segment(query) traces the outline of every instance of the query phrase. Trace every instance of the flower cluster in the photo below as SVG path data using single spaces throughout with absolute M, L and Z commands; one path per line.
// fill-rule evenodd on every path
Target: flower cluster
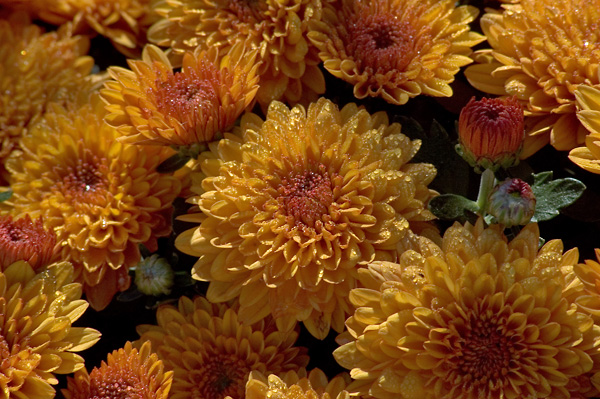
M 587 258 L 598 236 L 598 183 L 590 172 L 600 174 L 599 0 L 501 0 L 495 4 L 483 0 L 0 0 L 0 399 L 53 399 L 59 391 L 65 399 L 364 399 L 600 398 L 600 248 L 596 260 L 579 259 L 578 244 Z M 584 212 L 574 204 L 586 187 Z

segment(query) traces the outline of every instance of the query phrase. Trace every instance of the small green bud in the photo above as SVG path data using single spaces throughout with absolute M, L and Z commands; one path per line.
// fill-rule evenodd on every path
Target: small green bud
M 155 254 L 144 259 L 136 266 L 135 275 L 135 283 L 139 291 L 144 294 L 157 296 L 163 294 L 169 294 L 174 281 L 174 273 L 170 265 L 164 258 L 161 258 Z
M 517 225 L 525 225 L 530 221 L 535 212 L 536 199 L 531 188 L 527 183 L 520 179 L 516 178 L 511 179 L 509 178 L 495 187 L 489 196 L 488 205 L 488 213 L 495 217 L 497 222 L 509 227 Z

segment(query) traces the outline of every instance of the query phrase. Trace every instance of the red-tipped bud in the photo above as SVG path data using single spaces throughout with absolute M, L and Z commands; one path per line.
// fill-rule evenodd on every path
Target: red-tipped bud
M 524 124 L 523 109 L 514 96 L 509 98 L 497 98 L 493 99 L 485 98 L 479 101 L 472 98 L 462 110 L 460 114 L 458 126 L 460 144 L 456 147 L 459 154 L 477 170 L 486 169 L 496 170 L 500 167 L 506 168 L 517 165 L 524 138 Z
M 509 178 L 495 187 L 489 196 L 488 207 L 488 213 L 495 217 L 498 222 L 508 227 L 527 224 L 531 219 L 535 212 L 536 199 L 530 186 L 522 180 L 517 178 L 511 179 Z

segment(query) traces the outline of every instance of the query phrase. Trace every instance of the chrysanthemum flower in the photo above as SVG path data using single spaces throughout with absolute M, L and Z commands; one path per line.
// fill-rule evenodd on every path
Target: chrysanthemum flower
M 254 1 L 232 0 L 183 0 L 178 2 L 166 1 L 157 2 L 155 11 L 164 18 L 150 28 L 148 35 L 150 41 L 162 46 L 170 47 L 175 58 L 180 57 L 187 51 L 192 51 L 198 46 L 202 49 L 217 48 L 220 57 L 226 56 L 236 43 L 245 43 L 250 48 L 259 50 L 259 58 L 262 62 L 258 70 L 260 85 L 257 95 L 258 102 L 265 107 L 273 100 L 280 100 L 292 103 L 313 101 L 325 91 L 325 81 L 322 73 L 318 67 L 319 61 L 315 50 L 309 43 L 306 37 L 309 21 L 321 18 L 321 0 L 260 0 Z
M 524 138 L 524 124 L 523 110 L 515 97 L 505 99 L 497 98 L 483 98 L 478 101 L 473 97 L 462 109 L 459 117 L 458 130 L 460 145 L 457 149 L 470 165 L 477 168 L 489 168 L 494 170 L 503 167 L 507 168 L 516 164 L 521 150 Z
M 301 105 L 290 109 L 278 101 L 271 104 L 265 121 L 250 113 L 243 115 L 241 123 L 241 137 L 230 134 L 198 158 L 202 171 L 192 176 L 194 196 L 190 201 L 198 206 L 201 212 L 186 216 L 186 220 L 201 224 L 179 235 L 175 244 L 181 251 L 199 257 L 193 269 L 194 278 L 210 282 L 207 295 L 211 302 L 224 302 L 240 296 L 240 318 L 246 323 L 254 323 L 271 313 L 282 330 L 290 329 L 301 320 L 314 336 L 324 339 L 331 326 L 340 333 L 349 308 L 347 294 L 355 284 L 356 268 L 371 261 L 396 259 L 396 246 L 410 228 L 425 228 L 434 217 L 425 207 L 434 192 L 426 188 L 436 174 L 431 164 L 409 164 L 410 160 L 419 149 L 420 142 L 410 140 L 400 132 L 400 124 L 389 124 L 384 112 L 372 115 L 352 103 L 340 110 L 330 101 L 322 98 L 305 110 Z
M 0 273 L 0 397 L 9 399 L 53 399 L 56 393 L 51 386 L 59 383 L 53 374 L 68 374 L 84 367 L 84 359 L 75 353 L 91 347 L 100 338 L 100 333 L 94 329 L 79 327 L 72 327 L 72 323 L 80 317 L 88 306 L 87 302 L 81 299 L 81 286 L 73 281 L 73 266 L 67 262 L 54 263 L 37 276 L 30 264 L 20 261 L 9 266 Z
M 170 399 L 196 398 L 209 399 L 222 399 L 228 397 L 235 399 L 243 399 L 246 382 L 251 371 L 258 371 L 263 374 L 282 374 L 289 370 L 297 370 L 308 363 L 306 349 L 293 346 L 298 336 L 296 331 L 284 333 L 277 331 L 272 321 L 260 321 L 251 325 L 238 322 L 238 306 L 231 307 L 224 304 L 211 304 L 205 298 L 199 297 L 192 300 L 186 297 L 181 297 L 177 308 L 170 305 L 163 305 L 157 311 L 158 326 L 146 325 L 138 326 L 141 341 L 152 341 L 152 346 L 168 368 L 174 371 L 174 376 Z
M 592 316 L 596 324 L 600 324 L 600 250 L 596 248 L 596 260 L 589 259 L 581 263 L 575 265 L 573 269 L 581 286 L 577 293 L 575 300 L 579 307 Z M 595 372 L 591 379 L 596 391 L 586 397 L 600 396 L 600 367 L 594 367 Z M 600 354 L 597 354 L 593 361 L 595 365 L 600 364 Z
M 121 399 L 167 399 L 173 378 L 173 371 L 165 371 L 163 363 L 151 349 L 150 342 L 144 342 L 139 350 L 132 347 L 131 342 L 126 342 L 124 347 L 108 355 L 106 363 L 104 360 L 99 368 L 94 368 L 89 375 L 85 368 L 77 371 L 73 377 L 68 377 L 68 388 L 61 391 L 66 399 Z
M 325 4 L 322 21 L 316 20 L 311 22 L 308 36 L 312 43 L 320 50 L 319 55 L 326 69 L 333 75 L 354 85 L 354 96 L 360 99 L 370 96 L 378 96 L 393 104 L 404 104 L 411 98 L 421 94 L 439 97 L 449 97 L 453 93 L 449 85 L 460 68 L 472 62 L 470 58 L 471 47 L 485 40 L 482 35 L 470 31 L 469 24 L 478 15 L 478 10 L 471 6 L 456 6 L 454 0 L 372 0 L 342 0 Z
M 596 27 L 600 21 L 600 2 L 581 0 L 522 0 L 518 4 L 506 5 L 502 12 L 489 12 L 482 17 L 481 26 L 492 48 L 475 52 L 474 57 L 479 64 L 470 66 L 465 73 L 469 81 L 475 88 L 491 94 L 516 96 L 525 107 L 527 135 L 522 157 L 530 156 L 548 143 L 559 150 L 569 150 L 584 143 L 587 130 L 577 121 L 574 92 L 579 84 L 599 85 L 598 68 L 600 57 L 598 50 L 600 43 Z
M 216 47 L 204 52 L 197 50 L 193 53 L 184 53 L 182 71 L 174 73 L 170 62 L 161 50 L 151 45 L 146 46 L 142 54 L 142 60 L 128 60 L 131 71 L 120 67 L 109 67 L 110 76 L 115 80 L 105 83 L 106 88 L 101 91 L 103 100 L 108 104 L 106 121 L 124 135 L 118 139 L 123 142 L 137 144 L 151 144 L 185 146 L 211 141 L 229 130 L 244 110 L 253 102 L 258 86 L 257 65 L 254 61 L 258 51 L 245 51 L 245 46 L 241 43 L 232 47 L 229 56 L 219 62 Z
M 455 224 L 445 233 L 441 247 L 421 241 L 403 254 L 399 263 L 376 262 L 359 271 L 364 288 L 353 289 L 349 299 L 358 308 L 347 322 L 349 332 L 339 338 L 342 346 L 333 353 L 336 360 L 351 371 L 354 382 L 348 387 L 349 391 L 384 399 L 433 397 L 441 399 L 484 398 L 563 398 L 596 396 L 597 392 L 590 392 L 589 373 L 598 367 L 591 358 L 598 353 L 598 325 L 574 303 L 570 294 L 574 265 L 579 258 L 576 249 L 564 253 L 561 240 L 550 241 L 538 251 L 539 232 L 535 224 L 528 225 L 509 244 L 498 225 L 485 229 L 481 220 L 474 227 Z
M 35 123 L 45 111 L 49 102 L 64 103 L 82 85 L 92 69 L 94 63 L 91 57 L 85 55 L 89 46 L 89 39 L 79 36 L 72 36 L 69 27 L 65 26 L 57 31 L 45 33 L 39 26 L 32 24 L 25 13 L 13 13 L 6 19 L 0 19 L 0 93 L 0 164 L 4 164 L 6 158 L 18 144 L 19 138 L 26 133 L 28 127 Z
M 42 220 L 38 218 L 34 223 L 28 214 L 24 217 L 16 220 L 10 215 L 0 216 L 0 270 L 4 269 L 13 263 L 19 260 L 27 261 L 35 270 L 47 265 L 51 262 L 56 253 L 56 235 L 53 230 L 45 229 Z
M 84 290 L 93 308 L 103 309 L 116 292 L 129 287 L 128 268 L 136 265 L 140 259 L 139 244 L 143 244 L 152 251 L 156 250 L 156 238 L 170 234 L 172 202 L 179 192 L 181 183 L 171 176 L 157 173 L 155 168 L 173 152 L 167 147 L 153 147 L 146 149 L 118 142 L 116 130 L 105 124 L 103 104 L 97 96 L 93 96 L 88 104 L 70 111 L 56 104 L 20 143 L 24 153 L 11 155 L 6 164 L 11 175 L 13 194 L 11 201 L 13 205 L 12 213 L 16 215 L 28 213 L 34 218 L 43 217 L 45 227 L 54 229 L 61 247 L 60 257 L 74 263 L 78 280 L 84 282 Z
M 324 373 L 319 369 L 312 369 L 308 375 L 305 369 L 301 369 L 298 371 L 291 370 L 281 376 L 278 376 L 273 374 L 266 376 L 256 371 L 251 372 L 246 388 L 246 399 L 349 399 L 350 395 L 346 389 L 350 379 L 347 374 L 342 374 L 335 377 L 329 381 Z
M 569 159 L 582 168 L 593 173 L 600 174 L 600 89 L 593 87 L 584 85 L 580 85 L 574 92 L 576 97 L 578 110 L 576 114 L 581 124 L 590 132 L 585 139 L 585 146 L 579 147 L 572 150 L 569 154 Z
M 99 34 L 108 38 L 119 51 L 128 56 L 133 57 L 139 56 L 140 50 L 147 41 L 146 37 L 148 28 L 157 20 L 158 16 L 152 12 L 150 5 L 151 0 L 7 0 L 0 0 L 0 4 L 5 3 L 15 8 L 25 10 L 43 21 L 56 25 L 62 25 L 72 20 L 75 31 L 80 34 Z

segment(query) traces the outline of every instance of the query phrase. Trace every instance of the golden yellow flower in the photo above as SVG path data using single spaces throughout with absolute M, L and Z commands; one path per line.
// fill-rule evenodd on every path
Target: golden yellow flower
M 143 343 L 139 350 L 132 347 L 131 342 L 126 342 L 124 347 L 108 355 L 106 363 L 104 360 L 99 368 L 94 368 L 89 375 L 85 368 L 77 371 L 73 377 L 68 377 L 68 388 L 61 391 L 66 399 L 167 399 L 173 378 L 173 371 L 165 371 L 163 363 L 156 354 L 152 352 L 150 342 Z
M 245 42 L 250 48 L 259 50 L 259 59 L 263 62 L 257 71 L 260 78 L 260 87 L 257 93 L 257 101 L 265 107 L 273 100 L 280 100 L 292 103 L 313 101 L 325 91 L 325 82 L 323 74 L 318 67 L 319 61 L 316 51 L 310 44 L 306 37 L 309 21 L 321 18 L 321 0 L 258 0 L 254 1 L 236 0 L 184 0 L 175 2 L 166 0 L 157 2 L 155 10 L 163 18 L 152 26 L 148 33 L 149 40 L 161 46 L 170 47 L 174 58 L 181 57 L 184 53 L 198 46 L 202 49 L 217 48 L 220 57 L 226 56 L 236 43 Z
M 101 91 L 102 98 L 108 104 L 106 108 L 109 112 L 105 120 L 123 135 L 118 139 L 125 143 L 187 146 L 214 140 L 230 129 L 244 110 L 252 104 L 258 87 L 257 65 L 254 61 L 258 51 L 246 51 L 243 42 L 231 47 L 230 55 L 218 63 L 216 47 L 204 52 L 198 50 L 184 53 L 182 71 L 174 73 L 171 64 L 164 53 L 155 46 L 149 45 L 144 48 L 141 60 L 128 60 L 131 71 L 120 67 L 109 67 L 109 74 L 114 80 L 105 83 L 106 88 Z
M 198 159 L 202 172 L 192 174 L 194 196 L 189 200 L 202 210 L 184 218 L 200 225 L 179 235 L 175 244 L 181 251 L 199 257 L 193 269 L 193 278 L 210 282 L 207 297 L 212 302 L 224 302 L 240 296 L 240 319 L 246 323 L 255 323 L 271 313 L 282 330 L 293 328 L 301 320 L 314 336 L 323 339 L 331 327 L 340 332 L 350 308 L 346 297 L 355 284 L 356 268 L 374 260 L 395 260 L 397 255 L 396 246 L 410 228 L 420 229 L 431 227 L 427 222 L 435 217 L 425 207 L 434 192 L 426 187 L 436 175 L 433 165 L 408 163 L 420 147 L 420 142 L 410 140 L 400 132 L 401 126 L 396 123 L 390 125 L 384 112 L 373 115 L 351 103 L 340 110 L 329 100 L 322 98 L 305 110 L 301 105 L 290 109 L 280 102 L 272 102 L 265 122 L 255 114 L 248 113 L 242 116 L 240 135 L 229 134 Z
M 555 398 L 588 397 L 590 372 L 599 366 L 591 359 L 597 356 L 599 328 L 588 315 L 578 309 L 572 298 L 573 266 L 578 260 L 577 249 L 563 253 L 562 241 L 549 241 L 538 252 L 539 232 L 535 224 L 528 225 L 509 244 L 498 225 L 485 229 L 481 220 L 474 226 L 456 224 L 447 231 L 440 247 L 422 238 L 404 252 L 399 263 L 376 262 L 359 271 L 364 288 L 353 289 L 349 300 L 358 308 L 347 321 L 348 333 L 338 338 L 342 345 L 333 355 L 341 365 L 349 369 L 354 381 L 347 390 L 383 399 L 433 397 L 442 399 L 483 398 Z
M 65 103 L 84 82 L 94 64 L 93 59 L 86 55 L 89 45 L 89 39 L 79 36 L 72 36 L 69 26 L 65 26 L 57 31 L 44 33 L 41 27 L 34 25 L 24 13 L 13 13 L 6 19 L 0 19 L 0 103 L 0 165 L 0 174 L 2 172 L 5 159 L 18 145 L 19 138 L 42 116 L 50 102 Z
M 582 144 L 588 131 L 577 121 L 574 92 L 579 84 L 594 85 L 600 84 L 598 76 L 599 52 L 600 41 L 596 27 L 600 20 L 600 2 L 581 0 L 522 0 L 517 4 L 505 5 L 503 11 L 488 12 L 481 18 L 481 26 L 492 48 L 475 52 L 474 57 L 478 64 L 468 67 L 465 73 L 470 83 L 476 88 L 485 92 L 498 95 L 514 95 L 524 104 L 528 136 L 525 142 L 522 157 L 528 157 L 548 143 L 559 150 L 570 150 Z
M 42 220 L 38 218 L 34 223 L 28 214 L 24 217 L 16 220 L 10 215 L 0 216 L 0 270 L 4 269 L 13 263 L 20 260 L 26 261 L 36 270 L 49 264 L 55 258 L 57 253 L 56 242 L 56 235 L 53 230 L 48 230 L 44 228 Z
M 281 376 L 273 374 L 266 376 L 257 371 L 251 372 L 246 388 L 245 399 L 349 399 L 350 395 L 346 389 L 350 379 L 347 374 L 340 374 L 329 381 L 324 373 L 319 369 L 313 369 L 308 374 L 304 368 L 297 371 L 291 370 Z
M 120 143 L 116 139 L 118 132 L 103 122 L 105 112 L 99 97 L 95 94 L 87 105 L 69 110 L 54 104 L 41 122 L 32 129 L 29 135 L 21 140 L 22 154 L 13 153 L 6 164 L 11 176 L 13 195 L 11 199 L 14 215 L 29 213 L 32 218 L 43 217 L 45 227 L 54 229 L 61 247 L 60 257 L 74 264 L 78 281 L 84 282 L 84 290 L 93 308 L 103 309 L 116 292 L 129 287 L 128 268 L 136 265 L 140 259 L 139 244 L 144 244 L 151 252 L 157 249 L 156 238 L 170 234 L 171 227 L 172 202 L 179 192 L 181 184 L 174 177 L 156 172 L 156 167 L 173 152 L 165 147 L 146 148 Z
M 88 306 L 87 302 L 81 299 L 81 285 L 73 282 L 73 266 L 67 262 L 54 263 L 37 275 L 29 264 L 22 260 L 7 267 L 0 274 L 0 397 L 4 399 L 53 399 L 56 391 L 50 386 L 59 383 L 54 374 L 68 374 L 84 367 L 84 359 L 75 353 L 87 349 L 97 342 L 100 336 L 99 332 L 91 328 L 73 327 L 72 323 L 80 317 Z
M 450 84 L 461 67 L 473 62 L 470 58 L 471 47 L 485 40 L 482 35 L 470 31 L 469 25 L 479 13 L 473 6 L 456 6 L 454 0 L 342 0 L 337 2 L 329 2 L 324 5 L 323 18 L 311 22 L 308 36 L 312 43 L 320 50 L 319 55 L 326 69 L 333 75 L 354 85 L 354 94 L 356 98 L 362 99 L 368 96 L 378 96 L 393 104 L 404 104 L 411 98 L 421 94 L 439 97 L 448 97 L 452 95 Z
M 111 40 L 116 49 L 128 56 L 133 57 L 139 56 L 140 50 L 147 41 L 146 37 L 148 28 L 159 18 L 150 8 L 151 0 L 0 0 L 0 3 L 5 3 L 13 7 L 26 10 L 43 21 L 56 25 L 62 25 L 72 20 L 76 32 L 82 34 L 99 34 Z
M 258 371 L 263 374 L 281 374 L 289 370 L 296 370 L 307 365 L 306 349 L 293 346 L 298 336 L 296 331 L 284 333 L 277 330 L 272 320 L 263 320 L 253 324 L 243 324 L 238 321 L 238 306 L 230 306 L 223 304 L 211 304 L 203 297 L 196 297 L 193 301 L 186 297 L 181 297 L 177 308 L 170 305 L 163 305 L 157 311 L 157 326 L 149 325 L 138 326 L 141 341 L 151 341 L 158 355 L 169 369 L 174 370 L 174 376 L 170 399 L 222 399 L 228 397 L 235 399 L 243 399 L 246 382 L 251 371 Z
M 575 148 L 569 152 L 569 159 L 582 168 L 593 173 L 600 174 L 600 148 L 599 144 L 600 136 L 600 89 L 585 85 L 581 85 L 574 91 L 577 102 L 577 117 L 582 125 L 590 132 L 585 139 L 585 146 Z

